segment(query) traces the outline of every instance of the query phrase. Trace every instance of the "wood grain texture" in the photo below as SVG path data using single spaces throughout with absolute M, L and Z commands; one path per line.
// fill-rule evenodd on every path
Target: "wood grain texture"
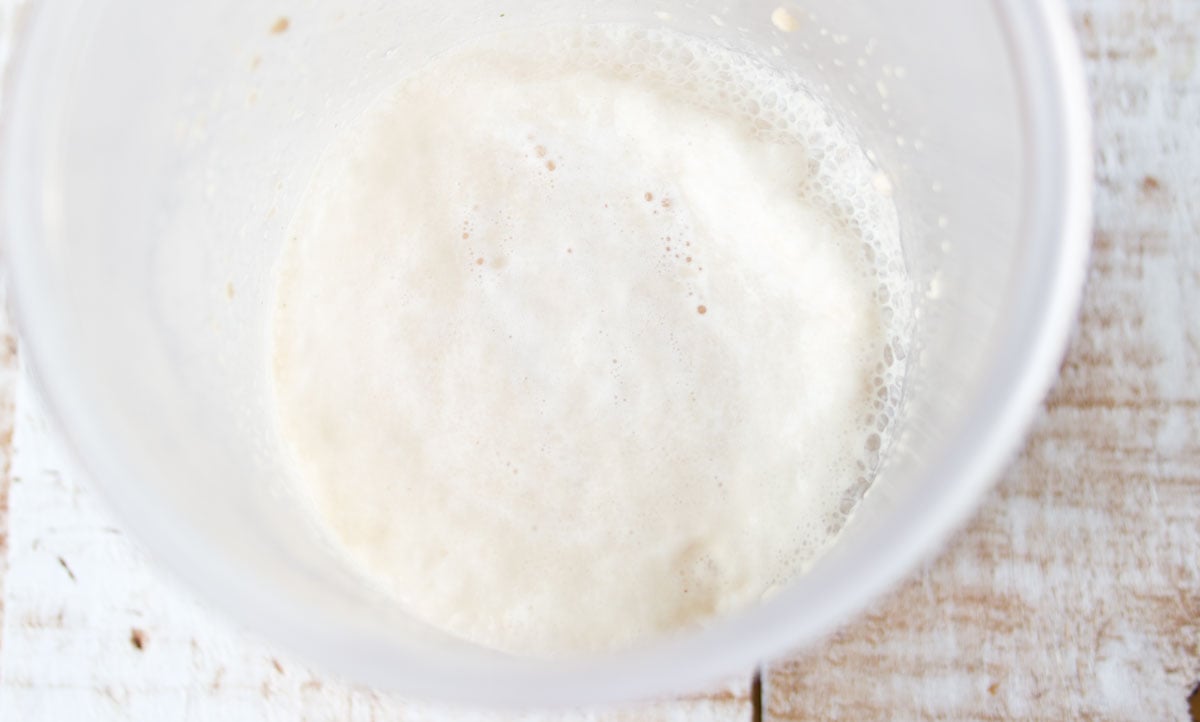
M 0 631 L 4 627 L 4 586 L 6 574 L 9 543 L 8 536 L 9 497 L 14 449 L 13 442 L 15 415 L 15 400 L 17 380 L 17 345 L 8 316 L 2 310 L 6 301 L 5 284 L 0 279 Z M 0 632 L 0 655 L 3 651 L 2 636 Z
M 972 522 L 940 557 L 816 650 L 769 669 L 765 677 L 766 720 L 787 720 L 1187 720 L 1189 695 L 1200 679 L 1200 182 L 1200 79 L 1196 57 L 1200 3 L 1075 0 L 1072 5 L 1085 56 L 1097 124 L 1097 221 L 1092 264 L 1079 324 L 1056 386 L 1022 453 Z
M 16 336 L 8 312 L 7 283 L 4 276 L 0 273 L 0 654 L 2 654 L 2 633 L 4 618 L 4 585 L 7 567 L 8 547 L 9 491 L 11 484 L 11 470 L 14 452 L 13 444 L 18 361 Z M 7 82 L 17 28 L 22 25 L 28 6 L 26 0 L 0 0 L 0 111 L 5 101 L 4 88 Z M 0 249 L 0 265 L 4 259 Z

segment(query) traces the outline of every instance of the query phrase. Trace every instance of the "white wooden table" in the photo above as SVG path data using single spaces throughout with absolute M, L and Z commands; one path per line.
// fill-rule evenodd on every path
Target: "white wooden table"
M 1039 719 L 1188 720 L 1188 696 L 1200 681 L 1200 69 L 1200 1 L 1071 0 L 1088 65 L 1097 125 L 1097 224 L 1093 263 L 1081 319 L 1059 380 L 1019 460 L 1004 475 L 974 521 L 941 554 L 825 643 L 791 660 L 761 669 L 762 689 L 751 690 L 752 669 L 723 691 L 629 710 L 517 716 L 457 710 L 397 700 L 331 679 L 236 631 L 190 598 L 132 542 L 73 474 L 19 370 L 17 345 L 5 327 L 0 333 L 0 721 L 117 720 L 585 720 L 976 720 Z

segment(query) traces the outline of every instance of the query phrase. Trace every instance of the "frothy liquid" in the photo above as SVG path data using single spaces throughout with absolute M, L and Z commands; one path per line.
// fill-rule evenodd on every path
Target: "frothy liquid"
M 416 616 L 458 635 L 500 649 L 535 654 L 616 647 L 746 606 L 803 570 L 828 546 L 875 471 L 899 390 L 904 288 L 893 206 L 854 137 L 795 79 L 712 43 L 616 26 L 506 35 L 444 55 L 402 81 L 328 150 L 293 226 L 281 265 L 274 325 L 274 377 L 282 429 L 319 517 L 353 561 Z

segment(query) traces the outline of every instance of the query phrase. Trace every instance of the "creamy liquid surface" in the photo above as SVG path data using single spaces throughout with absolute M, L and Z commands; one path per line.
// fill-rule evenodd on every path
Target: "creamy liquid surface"
M 900 387 L 905 288 L 893 205 L 855 139 L 794 79 L 706 41 L 616 26 L 502 36 L 448 53 L 403 80 L 329 147 L 295 219 L 279 269 L 273 369 L 282 436 L 295 455 L 299 481 L 330 538 L 375 583 L 417 617 L 462 637 L 514 653 L 547 654 L 618 647 L 746 606 L 805 569 L 831 541 L 876 468 Z

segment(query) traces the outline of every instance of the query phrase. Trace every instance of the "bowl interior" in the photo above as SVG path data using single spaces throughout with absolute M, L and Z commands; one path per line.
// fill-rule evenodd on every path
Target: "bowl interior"
M 800 27 L 785 34 L 770 21 L 777 2 L 609 3 L 513 2 L 499 12 L 492 0 L 436 3 L 347 1 L 276 10 L 260 3 L 88 3 L 72 0 L 38 8 L 8 111 L 3 196 L 17 319 L 41 390 L 81 461 L 130 526 L 180 575 L 245 624 L 360 680 L 412 694 L 487 702 L 579 703 L 684 690 L 813 638 L 858 606 L 963 518 L 1023 429 L 1057 363 L 1081 279 L 1087 209 L 1087 126 L 1069 32 L 1055 6 L 958 0 L 859 1 L 794 11 Z M 916 313 L 902 417 L 886 465 L 831 553 L 806 575 L 764 605 L 691 634 L 616 654 L 548 663 L 512 658 L 448 638 L 364 589 L 330 552 L 289 490 L 269 394 L 266 322 L 273 298 L 272 269 L 290 219 L 321 149 L 378 93 L 425 59 L 473 36 L 514 27 L 578 21 L 629 22 L 711 36 L 801 73 L 852 124 L 893 182 Z

